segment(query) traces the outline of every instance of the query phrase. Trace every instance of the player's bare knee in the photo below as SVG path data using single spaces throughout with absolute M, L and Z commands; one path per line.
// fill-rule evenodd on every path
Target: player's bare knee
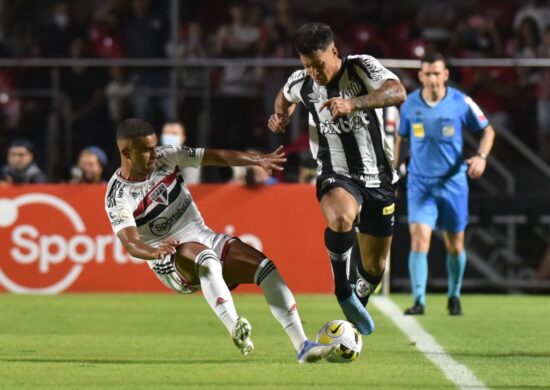
M 336 232 L 346 232 L 351 230 L 353 226 L 354 218 L 348 214 L 340 213 L 329 216 L 328 221 L 328 227 L 332 230 Z
M 447 246 L 447 253 L 453 256 L 458 256 L 464 249 L 463 244 L 459 243 L 455 244 L 451 244 Z

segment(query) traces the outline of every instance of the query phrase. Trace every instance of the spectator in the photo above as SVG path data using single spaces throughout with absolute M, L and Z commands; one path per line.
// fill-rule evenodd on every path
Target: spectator
M 165 145 L 184 146 L 187 138 L 186 131 L 185 127 L 181 123 L 175 122 L 169 122 L 171 123 L 166 123 L 163 127 L 161 135 L 161 144 Z M 199 184 L 201 180 L 200 181 L 201 173 L 200 168 L 186 167 L 181 170 L 182 171 L 182 175 L 186 184 Z
M 121 67 L 116 66 L 109 68 L 109 74 L 110 80 L 105 88 L 105 92 L 110 118 L 113 123 L 120 123 L 124 118 L 131 117 L 131 100 L 134 90 L 133 84 L 127 79 L 125 71 Z
M 123 39 L 125 52 L 129 58 L 164 58 L 166 54 L 166 47 L 168 39 L 167 23 L 152 12 L 150 0 L 132 0 L 132 14 L 123 25 Z M 133 71 L 131 80 L 135 88 L 133 99 L 134 110 L 137 117 L 151 121 L 153 117 L 152 103 L 153 93 L 157 90 L 164 90 L 160 98 L 160 109 L 164 120 L 169 120 L 171 108 L 170 99 L 167 93 L 169 83 L 168 74 L 165 69 L 151 68 L 140 68 Z
M 52 14 L 52 19 L 45 32 L 45 53 L 47 57 L 60 58 L 65 58 L 69 56 L 71 44 L 75 38 L 85 36 L 83 29 L 74 22 L 71 8 L 69 2 L 65 1 L 62 1 L 55 4 Z
M 81 151 L 79 156 L 78 163 L 71 171 L 71 183 L 86 184 L 102 183 L 105 182 L 103 175 L 104 170 L 108 163 L 107 156 L 103 150 L 97 146 L 89 146 Z
M 48 181 L 46 176 L 34 162 L 35 152 L 35 147 L 28 139 L 15 139 L 11 144 L 8 151 L 7 165 L 3 166 L 0 172 L 0 181 L 16 184 L 39 183 L 45 183 Z

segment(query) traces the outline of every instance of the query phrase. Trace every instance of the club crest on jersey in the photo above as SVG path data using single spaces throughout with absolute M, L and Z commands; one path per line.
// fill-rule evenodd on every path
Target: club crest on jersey
M 347 98 L 355 97 L 356 96 L 360 93 L 361 89 L 360 85 L 357 82 L 353 81 L 349 83 L 349 84 L 346 88 L 342 90 L 342 94 Z
M 157 188 L 153 190 L 149 196 L 149 197 L 151 201 L 159 204 L 168 205 L 168 190 L 165 184 L 161 183 Z

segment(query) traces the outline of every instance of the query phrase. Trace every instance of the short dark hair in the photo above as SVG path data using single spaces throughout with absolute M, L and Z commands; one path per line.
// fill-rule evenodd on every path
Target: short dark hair
M 324 23 L 315 22 L 303 25 L 294 33 L 293 41 L 295 48 L 299 54 L 309 55 L 319 50 L 325 50 L 334 40 L 334 35 L 332 29 Z
M 120 123 L 117 129 L 117 139 L 133 139 L 144 136 L 155 134 L 155 131 L 152 125 L 148 122 L 144 120 L 136 118 L 129 118 Z
M 33 143 L 29 140 L 25 138 L 15 138 L 11 143 L 9 147 L 10 148 L 18 147 L 22 147 L 24 148 L 34 156 L 35 156 L 36 152 L 36 149 Z
M 430 64 L 438 61 L 442 61 L 446 67 L 447 65 L 445 58 L 441 53 L 437 52 L 433 51 L 435 52 L 427 52 L 421 59 L 421 64 L 424 63 L 428 63 Z

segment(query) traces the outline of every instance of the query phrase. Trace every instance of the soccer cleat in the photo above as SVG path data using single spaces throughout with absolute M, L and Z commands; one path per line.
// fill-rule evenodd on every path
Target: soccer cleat
M 251 325 L 248 320 L 243 317 L 239 317 L 232 332 L 232 336 L 234 343 L 239 349 L 243 355 L 247 355 L 254 350 L 254 345 L 250 337 L 251 335 L 252 329 Z
M 325 358 L 335 352 L 335 351 L 339 346 L 339 344 L 324 344 L 318 343 L 308 340 L 307 339 L 304 343 L 302 348 L 298 354 L 298 359 L 299 363 L 314 363 L 323 358 Z
M 374 322 L 367 309 L 363 305 L 360 301 L 356 294 L 352 293 L 349 297 L 343 300 L 338 301 L 348 321 L 355 325 L 361 334 L 366 335 L 370 335 L 374 331 L 375 327 Z
M 405 315 L 424 315 L 425 307 L 417 300 L 412 307 L 406 309 L 404 312 Z
M 460 301 L 461 300 L 457 297 L 449 297 L 448 299 L 448 303 L 447 307 L 449 311 L 449 315 L 454 316 L 460 316 L 462 315 L 462 311 Z

